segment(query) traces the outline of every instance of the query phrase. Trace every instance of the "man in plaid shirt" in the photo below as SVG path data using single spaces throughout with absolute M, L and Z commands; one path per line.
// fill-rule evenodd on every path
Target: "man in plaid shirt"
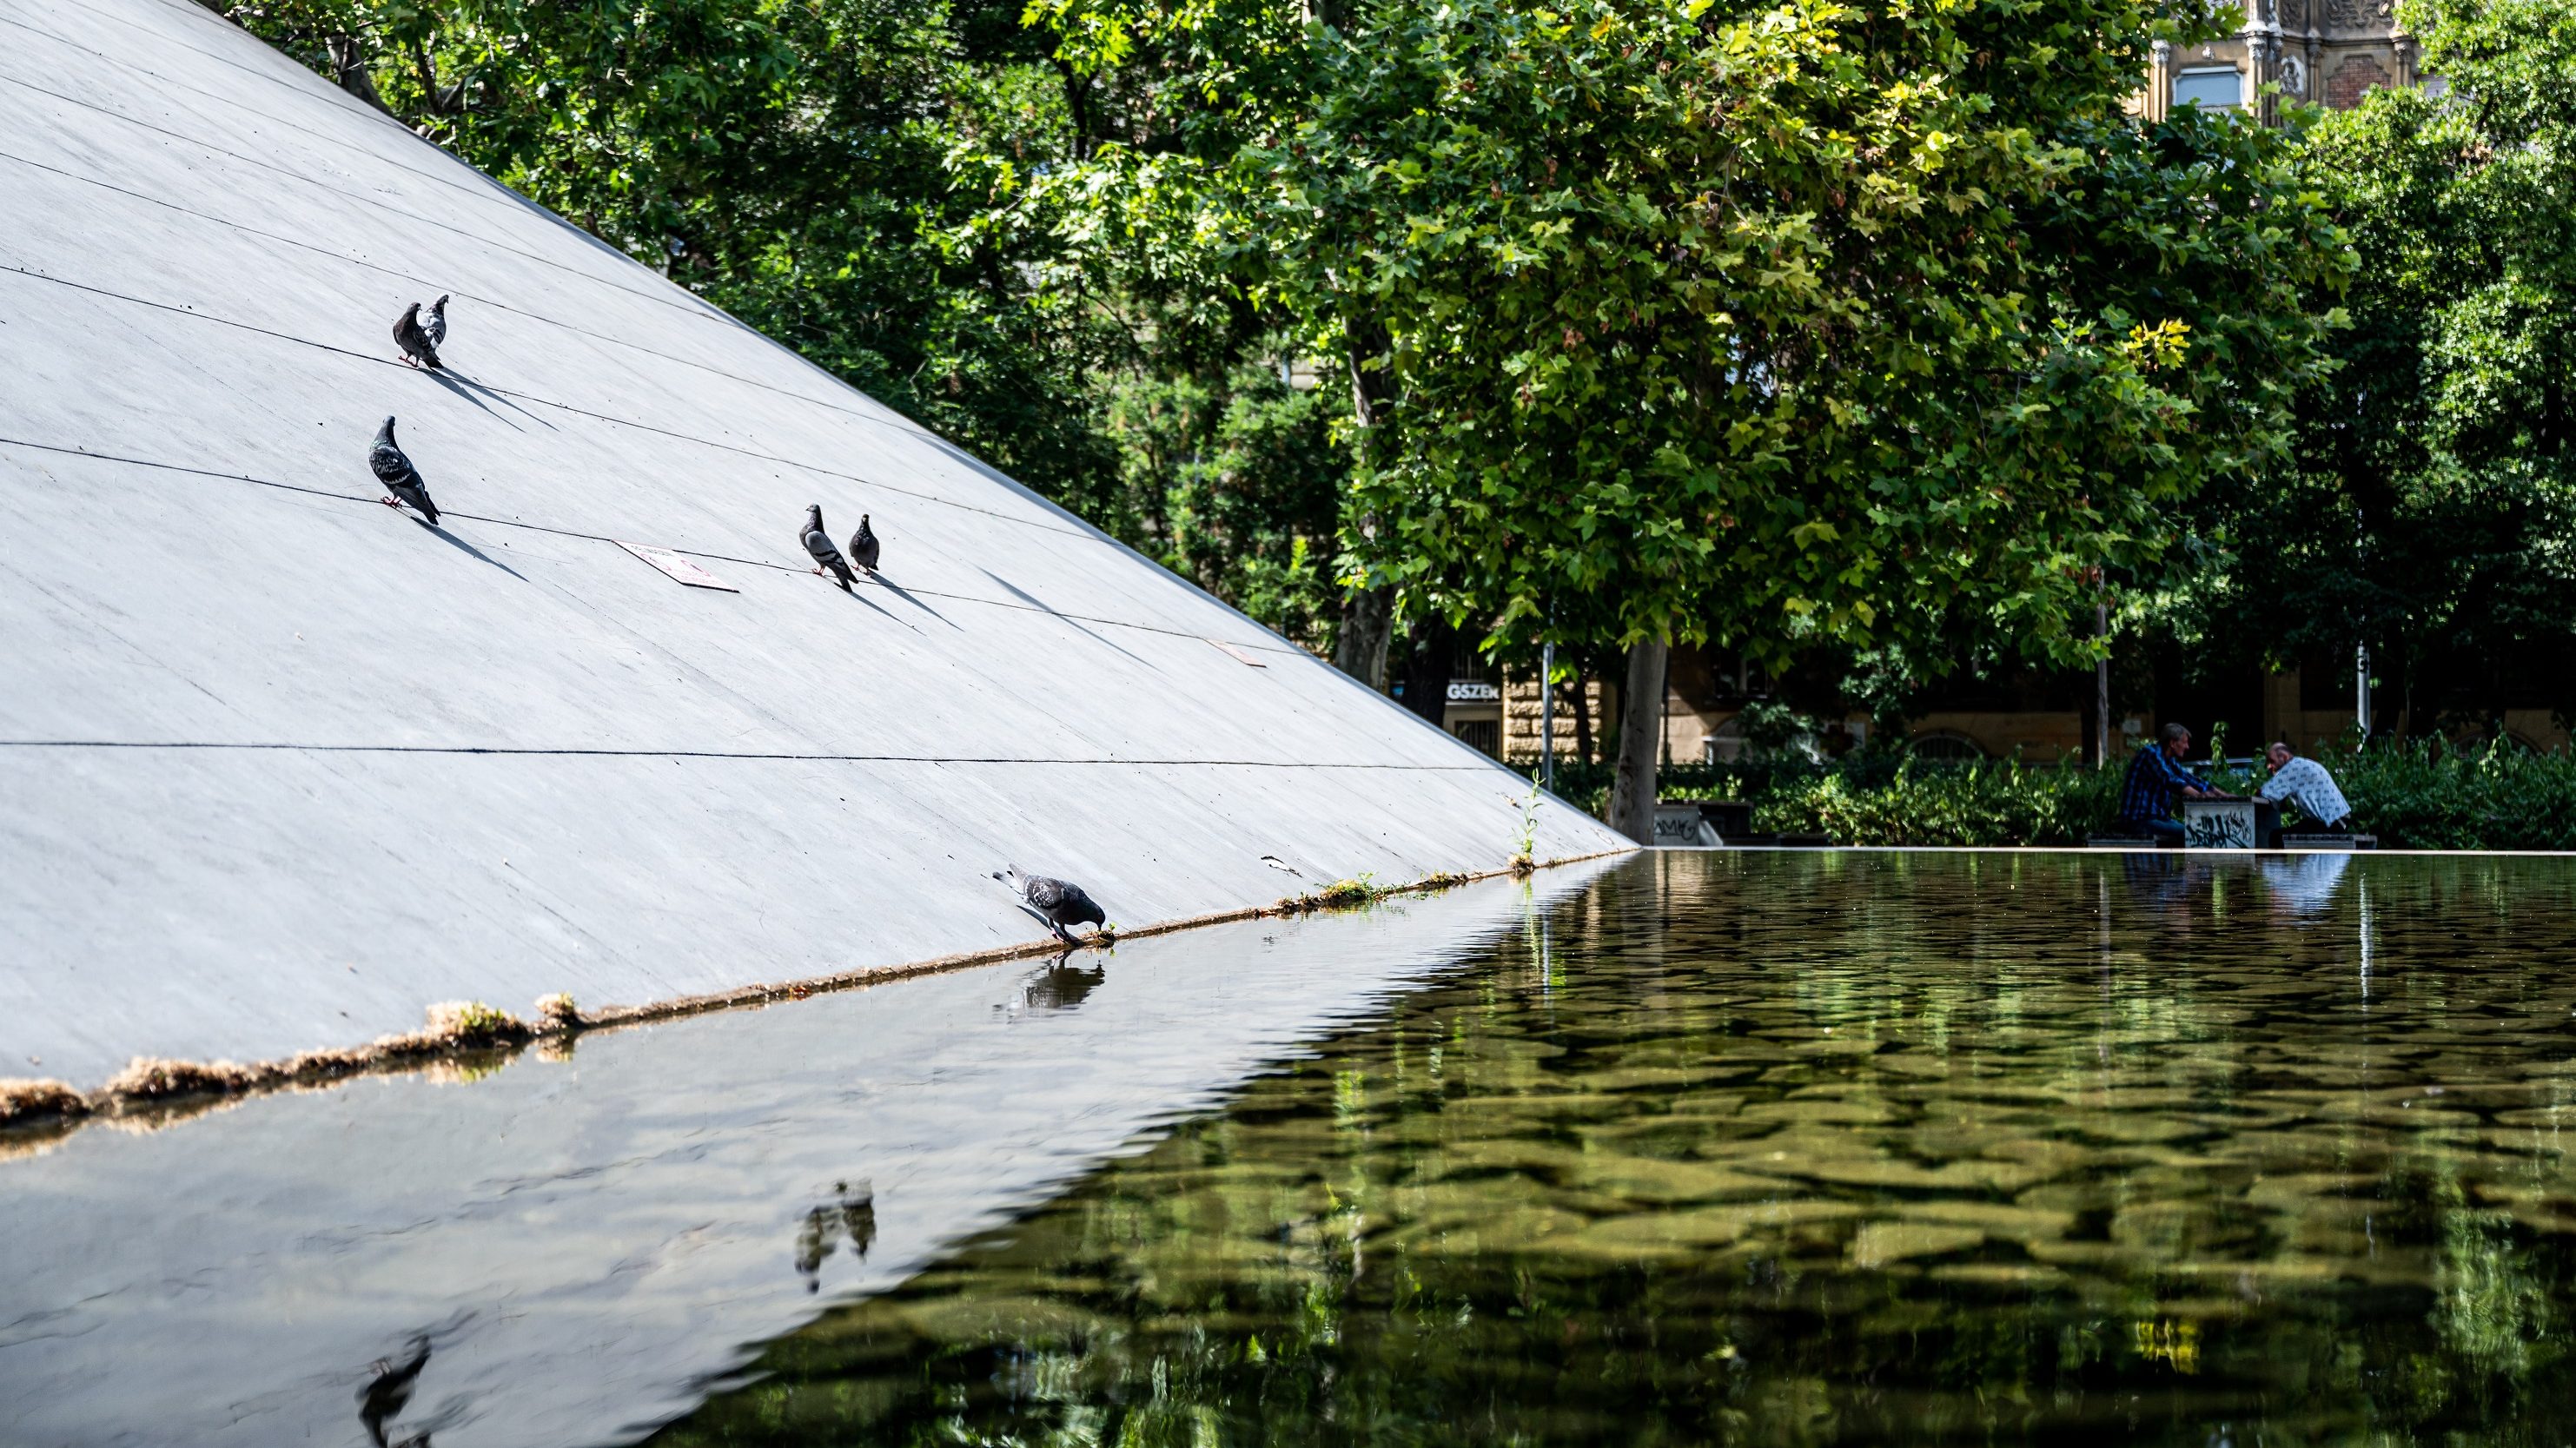
M 2159 746 L 2141 748 L 2134 757 L 2121 789 L 2120 822 L 2125 828 L 2154 837 L 2161 842 L 2181 843 L 2184 828 L 2175 816 L 2178 798 L 2237 798 L 2210 788 L 2179 764 L 2191 744 L 2191 732 L 2178 722 L 2164 725 Z

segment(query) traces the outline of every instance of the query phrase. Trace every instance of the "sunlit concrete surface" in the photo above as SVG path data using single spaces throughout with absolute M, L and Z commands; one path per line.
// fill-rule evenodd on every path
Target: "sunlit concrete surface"
M 1338 877 L 1494 870 L 1520 847 L 1515 777 L 959 451 L 470 169 L 186 0 L 0 0 L 0 951 L 0 1072 L 94 1083 L 137 1053 L 254 1060 L 416 1028 L 429 1002 L 472 997 L 523 1012 L 542 993 L 623 1004 L 999 946 L 1037 934 L 986 877 L 1005 864 L 1077 878 L 1127 927 L 1261 903 Z M 795 535 L 811 502 L 842 539 L 867 512 L 885 543 L 885 581 L 846 596 L 810 572 Z M 437 531 L 379 505 L 365 449 L 388 413 L 447 519 Z M 448 378 L 400 366 L 388 329 L 405 304 L 451 292 Z M 1541 858 L 1619 848 L 1597 823 L 1559 806 L 1538 815 Z M 676 550 L 739 592 L 683 587 L 618 542 Z
M 434 1351 L 390 1437 L 541 1448 L 627 1440 L 686 1410 L 758 1345 L 831 1304 L 898 1283 L 951 1244 L 1314 1038 L 1501 940 L 1545 970 L 1543 912 L 1600 876 L 1604 861 L 1333 916 L 1239 922 L 1132 942 L 1107 957 L 1076 955 L 1059 974 L 1027 961 L 582 1038 L 568 1061 L 527 1054 L 479 1081 L 405 1075 L 238 1103 L 147 1135 L 93 1123 L 38 1156 L 0 1157 L 0 1442 L 91 1445 L 362 1443 L 357 1396 L 379 1360 L 401 1363 L 424 1337 Z M 844 1236 L 808 1279 L 797 1267 L 800 1228 L 862 1185 L 873 1192 L 876 1238 L 862 1261 Z

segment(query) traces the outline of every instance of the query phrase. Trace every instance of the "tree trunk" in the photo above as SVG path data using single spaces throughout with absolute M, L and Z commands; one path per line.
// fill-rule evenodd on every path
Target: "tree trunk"
M 1383 326 L 1344 314 L 1346 357 L 1352 387 L 1357 459 L 1363 467 L 1375 466 L 1385 443 L 1379 430 L 1386 399 L 1386 375 L 1379 364 L 1389 346 Z M 1334 665 L 1380 693 L 1387 689 L 1387 659 L 1393 600 L 1391 587 L 1360 587 L 1345 594 L 1343 622 L 1334 657 Z M 1373 515 L 1359 521 L 1362 535 L 1374 535 L 1376 521 Z
M 1345 596 L 1341 626 L 1334 656 L 1335 666 L 1377 692 L 1385 692 L 1387 685 L 1387 660 L 1391 622 L 1391 590 L 1382 588 L 1354 589 Z
M 1435 617 L 1422 622 L 1415 630 L 1408 653 L 1403 702 L 1407 708 L 1437 727 L 1444 726 L 1448 684 L 1451 678 L 1458 634 L 1444 619 Z
M 326 41 L 326 48 L 335 72 L 336 83 L 345 91 L 379 110 L 390 114 L 375 86 L 368 69 L 368 58 L 359 39 L 352 36 L 336 36 Z
M 1657 763 L 1660 747 L 1662 703 L 1669 646 L 1664 640 L 1648 640 L 1630 648 L 1608 824 L 1640 845 L 1652 845 Z

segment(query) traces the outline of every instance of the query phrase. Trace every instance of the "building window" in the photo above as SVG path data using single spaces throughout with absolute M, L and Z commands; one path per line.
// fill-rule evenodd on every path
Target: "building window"
M 1499 757 L 1501 742 L 1501 721 L 1497 719 L 1469 719 L 1456 721 L 1451 727 L 1455 736 L 1468 745 L 1490 756 Z
M 2210 109 L 2238 107 L 2243 101 L 2241 72 L 2231 67 L 2183 70 L 2173 78 L 2173 105 L 2197 105 Z

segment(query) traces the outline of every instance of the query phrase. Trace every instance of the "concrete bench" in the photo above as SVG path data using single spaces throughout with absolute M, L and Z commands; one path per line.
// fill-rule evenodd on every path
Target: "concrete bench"
M 2309 833 L 2285 832 L 2281 837 L 2281 847 L 2286 850 L 2335 851 L 2375 850 L 2377 843 L 2375 835 L 2351 833 Z

